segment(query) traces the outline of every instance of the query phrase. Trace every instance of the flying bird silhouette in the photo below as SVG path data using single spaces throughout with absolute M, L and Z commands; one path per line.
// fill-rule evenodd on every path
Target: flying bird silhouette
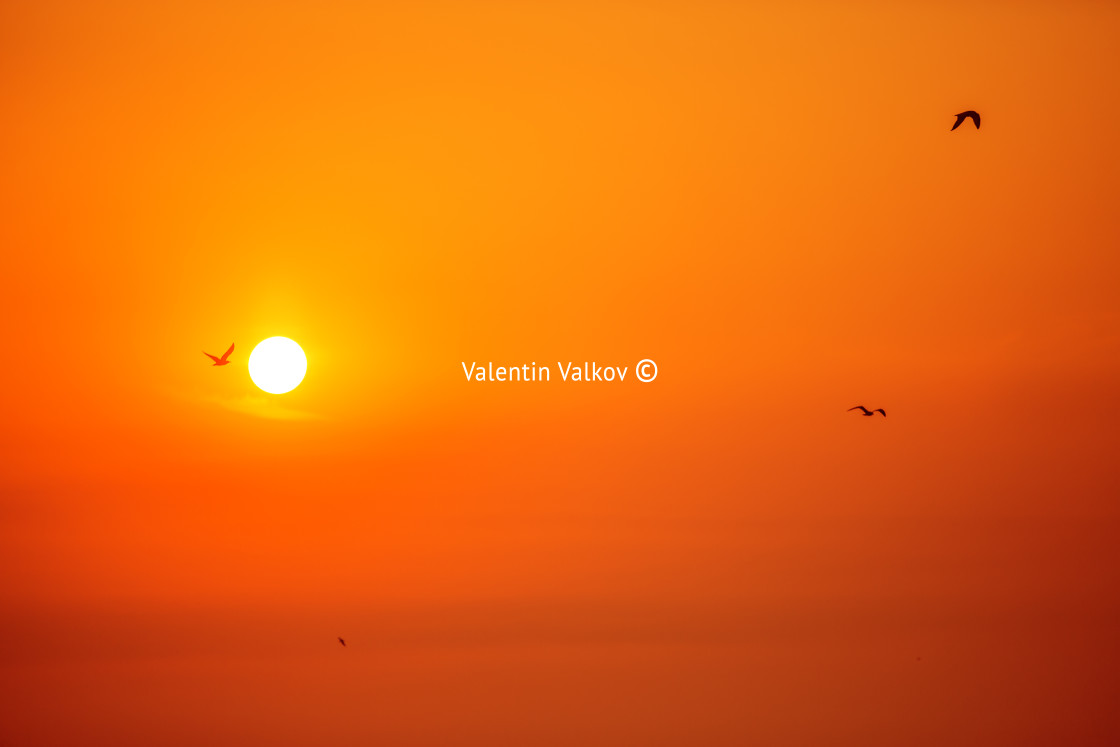
M 970 118 L 973 120 L 976 129 L 980 129 L 981 120 L 980 116 L 976 111 L 969 110 L 955 115 L 957 117 L 956 121 L 951 129 L 951 131 L 956 129 L 964 122 L 966 118 Z
M 228 365 L 229 361 L 227 359 L 229 355 L 233 352 L 235 344 L 231 344 L 231 345 L 221 358 L 215 356 L 204 351 L 204 355 L 206 355 L 214 361 L 214 366 L 221 366 Z
M 346 647 L 346 643 L 342 637 L 338 637 L 339 642 L 340 642 L 343 647 Z
M 858 409 L 863 411 L 863 415 L 869 417 L 873 417 L 874 413 L 877 412 L 881 413 L 885 418 L 886 416 L 885 410 L 881 408 L 871 411 L 864 407 L 865 406 L 860 405 L 849 409 L 848 411 L 850 411 Z

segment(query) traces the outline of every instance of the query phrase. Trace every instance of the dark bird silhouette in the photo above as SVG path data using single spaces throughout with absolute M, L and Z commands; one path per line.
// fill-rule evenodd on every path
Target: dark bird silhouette
M 885 418 L 886 416 L 885 410 L 881 408 L 871 411 L 861 405 L 849 409 L 848 411 L 856 410 L 857 409 L 862 410 L 864 416 L 873 417 L 874 413 L 877 412 L 881 413 Z
M 234 349 L 234 344 L 231 345 L 221 358 L 215 356 L 204 351 L 204 355 L 206 355 L 214 361 L 214 366 L 221 366 L 228 365 L 229 361 L 227 359 Z
M 971 118 L 974 122 L 976 130 L 980 128 L 981 120 L 980 116 L 976 111 L 969 110 L 955 115 L 957 117 L 956 121 L 951 129 L 951 131 L 956 129 L 963 123 L 966 118 Z
M 344 639 L 342 637 L 338 637 L 339 642 L 340 642 L 343 647 L 346 647 L 346 643 Z

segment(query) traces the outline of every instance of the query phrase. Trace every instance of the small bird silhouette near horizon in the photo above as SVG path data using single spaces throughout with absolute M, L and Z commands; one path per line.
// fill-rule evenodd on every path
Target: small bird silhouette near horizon
M 228 365 L 229 361 L 227 360 L 229 355 L 234 351 L 235 344 L 231 344 L 231 345 L 221 358 L 205 352 L 204 350 L 203 353 L 214 361 L 213 366 L 221 366 Z
M 863 416 L 868 417 L 873 417 L 875 412 L 883 413 L 881 414 L 886 418 L 886 414 L 884 409 L 880 408 L 870 411 L 866 408 L 861 405 L 849 409 L 848 411 L 852 411 L 858 409 L 863 411 Z
M 981 120 L 980 115 L 972 109 L 955 115 L 957 118 L 951 130 L 952 131 L 956 129 L 964 122 L 966 118 L 970 118 L 973 120 L 976 129 L 980 129 Z
M 340 636 L 338 639 L 340 643 L 343 647 L 346 647 L 346 643 L 344 639 Z

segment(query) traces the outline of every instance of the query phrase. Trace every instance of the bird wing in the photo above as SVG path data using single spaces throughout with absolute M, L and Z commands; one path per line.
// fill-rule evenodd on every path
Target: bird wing
M 958 128 L 965 119 L 965 114 L 958 114 L 956 121 L 950 131 L 952 131 Z
M 977 129 L 979 129 L 981 121 L 980 116 L 977 112 L 971 111 L 969 114 L 974 121 Z
M 874 411 L 877 412 L 882 413 L 883 416 L 886 417 L 885 409 L 879 408 Z
M 229 355 L 233 352 L 235 345 L 236 344 L 231 344 L 230 348 L 226 351 L 222 357 L 222 361 L 223 360 L 227 359 Z
M 214 361 L 217 362 L 221 362 L 222 359 L 218 358 L 218 357 L 203 351 L 206 356 L 210 358 Z
M 864 406 L 856 406 L 854 407 L 849 409 L 848 411 L 856 410 L 857 409 L 861 410 L 866 413 L 869 412 Z

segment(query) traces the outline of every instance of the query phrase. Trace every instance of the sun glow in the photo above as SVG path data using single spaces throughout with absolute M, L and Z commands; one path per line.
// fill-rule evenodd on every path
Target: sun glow
M 281 394 L 291 391 L 301 383 L 306 373 L 307 361 L 303 350 L 296 342 L 288 338 L 278 336 L 265 339 L 256 345 L 249 357 L 248 368 L 251 379 L 263 391 L 274 394 Z

